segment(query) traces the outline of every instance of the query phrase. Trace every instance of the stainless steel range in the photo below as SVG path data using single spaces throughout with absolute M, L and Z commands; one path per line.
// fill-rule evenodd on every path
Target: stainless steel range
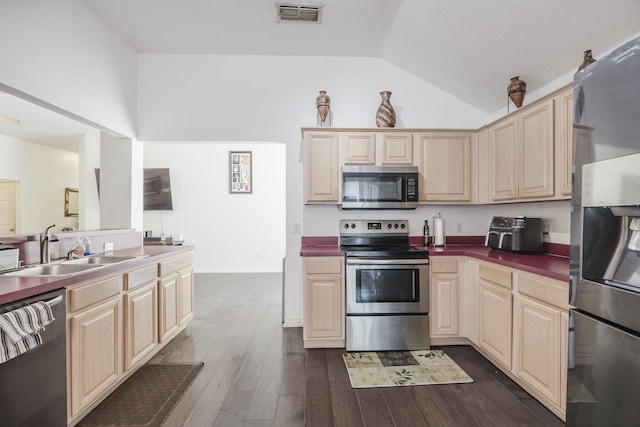
M 430 345 L 429 336 L 429 256 L 428 251 L 410 246 L 408 220 L 341 220 L 340 225 L 340 245 L 346 254 L 346 351 L 372 351 L 428 349 Z

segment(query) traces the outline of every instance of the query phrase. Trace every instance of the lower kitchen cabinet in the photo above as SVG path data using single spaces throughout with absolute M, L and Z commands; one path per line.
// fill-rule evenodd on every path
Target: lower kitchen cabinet
M 515 298 L 514 329 L 514 361 L 513 372 L 524 381 L 524 387 L 556 413 L 563 417 L 566 398 L 567 349 L 568 345 L 568 289 L 565 283 L 525 273 L 519 273 L 517 277 L 518 287 Z
M 116 295 L 106 299 L 87 309 L 83 309 L 69 316 L 70 372 L 70 419 L 88 406 L 118 380 L 122 372 L 122 326 L 121 319 L 122 299 L 120 293 Z
M 305 348 L 334 347 L 341 348 L 345 346 L 345 316 L 344 257 L 306 257 L 304 261 L 304 310 L 303 339 Z
M 110 276 L 69 286 L 67 290 L 67 365 L 68 423 L 74 425 L 103 400 L 156 353 L 174 336 L 186 327 L 187 322 L 193 317 L 193 253 L 155 262 Z
M 512 329 L 512 300 L 511 289 L 512 283 L 510 270 L 486 264 L 480 264 L 479 271 L 479 293 L 478 297 L 479 305 L 479 346 L 492 356 L 496 360 L 507 368 L 511 369 Z
M 125 338 L 124 342 L 125 346 L 125 370 L 129 370 L 145 358 L 155 347 L 158 341 L 158 336 L 157 332 L 158 326 L 157 293 L 156 280 L 150 282 L 124 294 L 124 310 Z
M 163 342 L 174 336 L 184 324 L 193 317 L 193 259 L 191 254 L 164 261 L 159 264 L 159 278 L 158 283 L 159 305 L 159 342 Z
M 179 280 L 180 312 L 180 326 L 185 324 L 194 317 L 194 285 L 193 268 L 189 268 L 179 271 Z
M 432 338 L 458 336 L 459 332 L 459 318 L 458 301 L 459 291 L 458 258 L 440 257 L 432 257 L 430 266 L 431 270 L 430 287 L 430 333 Z
M 179 275 L 175 273 L 159 280 L 159 342 L 162 342 L 175 333 L 179 327 L 179 301 L 178 297 L 179 287 Z

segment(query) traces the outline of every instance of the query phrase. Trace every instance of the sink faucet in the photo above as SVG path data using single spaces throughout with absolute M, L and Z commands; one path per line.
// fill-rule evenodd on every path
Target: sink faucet
M 51 225 L 44 229 L 40 235 L 40 258 L 41 264 L 45 264 L 50 262 L 50 256 L 49 243 L 52 242 L 58 241 L 58 239 L 55 235 L 47 233 L 51 228 L 55 226 L 55 224 Z

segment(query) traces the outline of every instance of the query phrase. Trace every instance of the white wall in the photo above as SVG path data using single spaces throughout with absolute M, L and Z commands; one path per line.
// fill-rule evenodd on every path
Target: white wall
M 29 0 L 25 1 L 2 1 L 0 16 L 0 69 L 0 82 L 20 91 L 127 136 L 135 136 L 136 118 L 136 52 L 117 35 L 80 0 L 51 1 L 47 0 Z
M 195 245 L 195 272 L 280 272 L 285 251 L 286 185 L 286 147 L 283 143 L 255 142 L 215 143 L 209 142 L 177 142 L 173 143 L 144 143 L 144 168 L 169 167 L 170 171 L 173 211 L 144 211 L 144 230 L 151 230 L 156 237 L 171 236 L 175 239 L 182 235 L 186 245 Z M 229 151 L 252 151 L 253 192 L 249 194 L 229 194 Z
M 22 219 L 18 223 L 17 234 L 39 233 L 46 227 L 52 224 L 56 224 L 53 232 L 59 231 L 64 227 L 77 227 L 77 218 L 64 216 L 65 192 L 66 187 L 79 188 L 78 173 L 78 154 L 56 149 L 47 146 L 0 134 L 0 144 L 2 151 L 0 158 L 0 179 L 19 182 L 16 197 L 18 216 Z

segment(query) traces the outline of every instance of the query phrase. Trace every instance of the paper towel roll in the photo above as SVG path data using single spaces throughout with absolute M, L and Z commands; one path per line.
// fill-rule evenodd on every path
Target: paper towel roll
M 444 246 L 445 242 L 444 237 L 444 231 L 443 222 L 442 218 L 435 217 L 433 221 L 434 246 Z

